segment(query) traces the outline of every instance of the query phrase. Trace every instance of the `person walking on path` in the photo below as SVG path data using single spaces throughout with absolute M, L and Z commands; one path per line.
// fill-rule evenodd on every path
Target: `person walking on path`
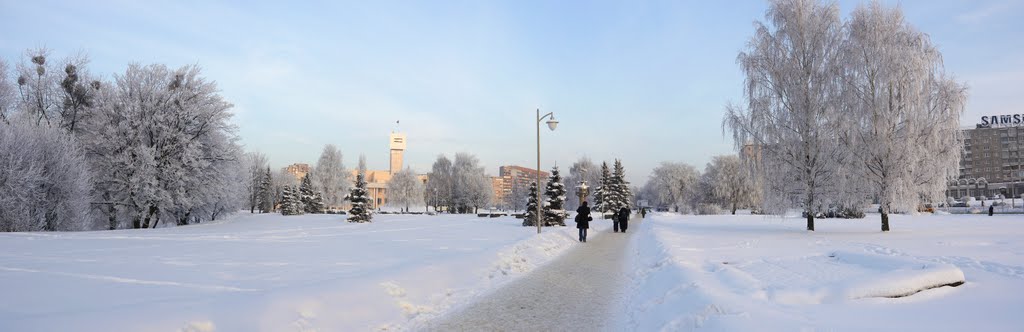
M 628 226 L 628 222 L 630 211 L 627 207 L 621 207 L 617 213 L 614 217 L 613 227 L 615 232 L 625 232 Z
M 577 223 L 577 227 L 579 231 L 579 242 L 586 242 L 588 227 L 589 229 L 589 222 L 593 219 L 590 215 L 590 209 L 588 206 L 586 201 L 583 201 L 579 208 L 576 210 L 577 214 L 575 217 L 575 222 Z
M 640 213 L 642 219 L 646 217 L 646 208 L 641 208 Z

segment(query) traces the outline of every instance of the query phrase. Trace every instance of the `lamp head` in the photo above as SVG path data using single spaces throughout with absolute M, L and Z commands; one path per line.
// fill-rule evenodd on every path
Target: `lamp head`
M 555 130 L 558 123 L 558 121 L 554 119 L 553 113 L 548 121 L 546 121 L 546 122 L 550 130 Z

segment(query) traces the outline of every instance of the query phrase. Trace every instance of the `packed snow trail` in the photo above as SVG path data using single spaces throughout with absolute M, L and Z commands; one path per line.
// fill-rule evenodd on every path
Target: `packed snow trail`
M 427 331 L 613 331 L 625 313 L 619 307 L 628 284 L 625 271 L 627 250 L 632 232 L 607 234 L 610 230 L 596 237 L 592 233 L 587 243 L 581 243 L 563 256 L 509 284 L 489 295 L 428 325 Z M 633 222 L 633 229 L 640 226 Z

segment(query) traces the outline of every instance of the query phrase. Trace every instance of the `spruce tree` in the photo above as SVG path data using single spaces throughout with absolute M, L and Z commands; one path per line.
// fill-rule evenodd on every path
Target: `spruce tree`
M 351 189 L 348 197 L 352 205 L 351 209 L 348 211 L 349 215 L 348 221 L 362 223 L 371 221 L 372 217 L 368 208 L 369 199 L 367 196 L 367 192 L 366 188 L 367 184 L 364 179 L 365 174 L 362 170 L 358 173 L 355 186 Z
M 285 186 L 283 190 L 282 196 L 281 211 L 282 215 L 299 215 L 304 214 L 304 207 L 299 196 L 298 189 L 291 186 Z
M 611 178 L 610 171 L 606 162 L 602 162 L 600 184 L 596 189 L 594 193 L 594 201 L 593 210 L 602 213 L 609 210 L 608 203 L 610 188 L 610 182 Z
M 548 179 L 545 194 L 548 198 L 544 207 L 544 226 L 555 226 L 553 225 L 565 226 L 566 211 L 564 211 L 564 204 L 566 191 L 560 177 L 558 166 L 554 166 L 551 175 Z
M 319 193 L 315 193 L 311 180 L 311 173 L 305 175 L 302 179 L 299 191 L 299 196 L 304 208 L 305 213 L 317 214 L 322 213 L 324 209 L 323 205 L 322 196 L 318 201 Z
M 522 226 L 536 226 L 537 214 L 537 188 L 536 183 L 531 182 L 529 190 L 529 195 L 527 199 L 527 202 L 524 220 Z
M 624 170 L 620 160 L 616 159 L 614 163 L 614 169 L 609 182 L 610 189 L 607 197 L 608 211 L 616 212 L 620 209 L 624 207 L 628 209 L 632 208 L 632 194 L 629 188 L 629 183 L 625 181 L 624 174 Z
M 258 192 L 259 208 L 261 213 L 268 213 L 272 211 L 274 206 L 272 188 L 272 180 L 270 170 L 269 166 L 262 176 Z

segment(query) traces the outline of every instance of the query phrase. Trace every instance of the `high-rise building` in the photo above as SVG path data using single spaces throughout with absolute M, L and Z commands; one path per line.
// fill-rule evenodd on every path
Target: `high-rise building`
M 529 188 L 530 184 L 537 182 L 537 174 L 540 173 L 541 187 L 541 191 L 550 175 L 549 173 L 519 166 L 509 165 L 507 166 L 499 166 L 499 175 L 503 180 L 502 186 L 503 184 L 502 192 L 511 192 L 514 185 L 515 186 L 520 186 L 520 188 Z
M 966 196 L 978 197 L 983 196 L 992 197 L 998 194 L 1017 197 L 1024 191 L 1024 159 L 1021 154 L 1024 149 L 1024 128 L 1020 120 L 1015 123 L 1011 121 L 1001 123 L 997 119 L 1005 116 L 983 117 L 982 123 L 973 128 L 961 130 L 964 140 L 958 179 L 950 183 L 946 196 L 958 198 Z

